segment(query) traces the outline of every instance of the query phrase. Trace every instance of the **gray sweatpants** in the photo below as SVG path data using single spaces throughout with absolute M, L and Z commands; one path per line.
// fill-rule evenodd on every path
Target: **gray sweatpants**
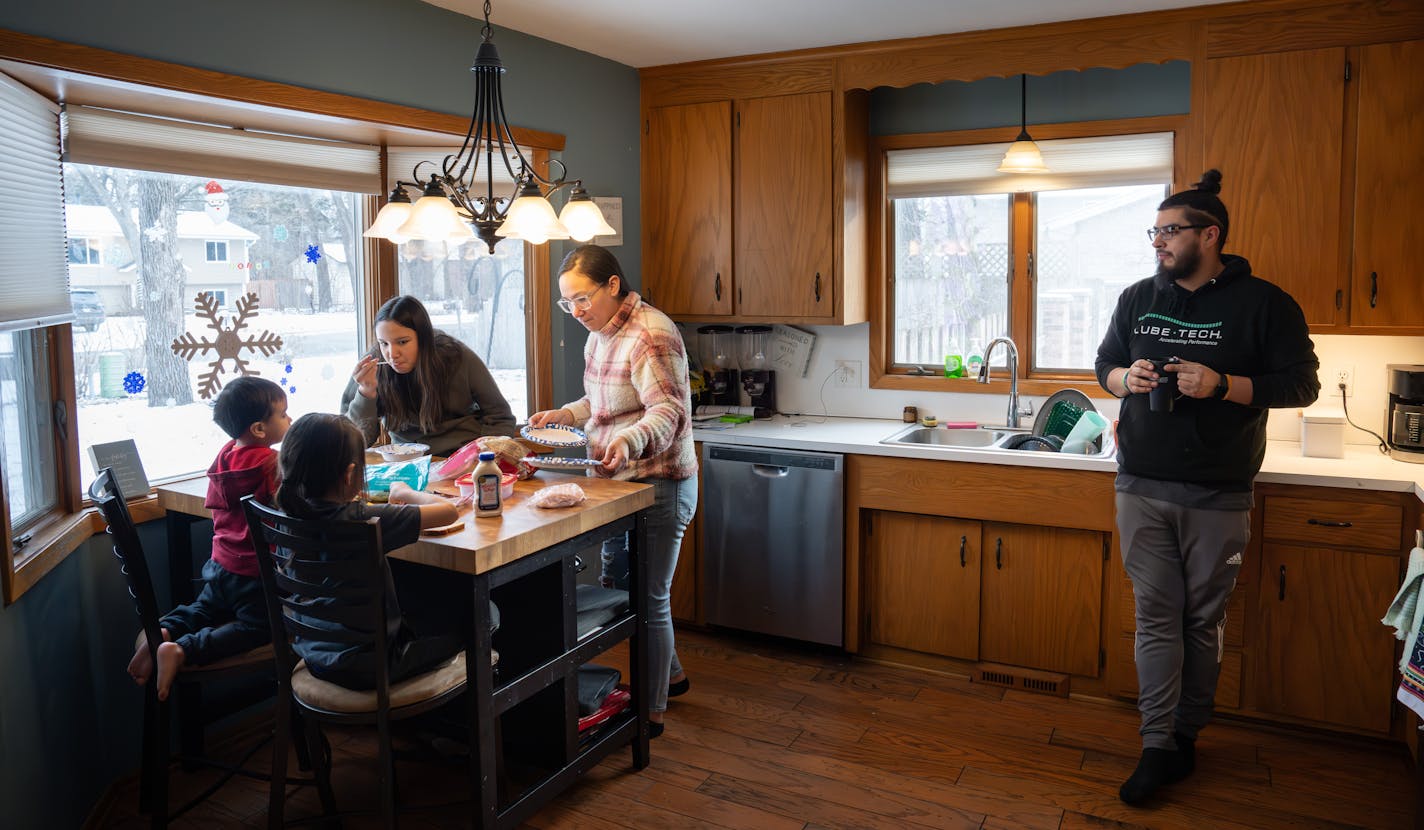
M 1211 717 L 1220 666 L 1226 608 L 1249 536 L 1250 512 L 1192 508 L 1118 491 L 1116 495 L 1117 519 L 1124 565 L 1134 587 L 1136 623 L 1135 655 L 1144 748 L 1177 749 L 1173 732 L 1194 739 Z

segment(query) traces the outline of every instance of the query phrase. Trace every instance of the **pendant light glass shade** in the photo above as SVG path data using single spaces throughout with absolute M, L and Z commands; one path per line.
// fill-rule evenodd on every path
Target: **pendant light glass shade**
M 388 239 L 398 244 L 407 240 L 398 233 L 398 229 L 409 219 L 413 206 L 407 197 L 399 201 L 390 201 L 381 208 L 371 226 L 363 233 L 363 237 L 371 238 Z
M 542 244 L 550 239 L 569 239 L 569 232 L 559 220 L 547 199 L 540 195 L 538 188 L 532 181 L 526 181 L 520 192 L 520 196 L 510 205 L 503 223 L 496 230 L 496 236 L 521 239 L 532 244 Z
M 615 235 L 616 231 L 607 222 L 599 209 L 581 186 L 576 185 L 564 207 L 559 214 L 559 220 L 567 230 L 571 238 L 580 242 L 586 242 L 600 235 Z
M 997 170 L 1002 173 L 1031 174 L 1049 172 L 1038 147 L 1033 141 L 1026 128 L 1026 73 L 1021 78 L 1021 130 L 1015 141 L 1010 146 Z
M 395 232 L 407 239 L 432 240 L 443 240 L 457 237 L 461 232 L 461 227 L 465 225 L 454 205 L 442 192 L 438 183 L 433 178 L 426 188 L 425 195 L 415 202 L 408 219 Z
M 1003 173 L 1019 173 L 1023 174 L 1049 172 L 1037 144 L 1030 139 L 1015 141 L 1006 152 L 1002 162 L 996 170 Z

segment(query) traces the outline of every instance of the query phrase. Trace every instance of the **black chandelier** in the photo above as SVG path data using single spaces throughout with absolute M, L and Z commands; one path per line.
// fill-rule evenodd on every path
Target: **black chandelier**
M 421 161 L 412 171 L 413 181 L 397 181 L 387 201 L 363 236 L 401 242 L 413 239 L 459 242 L 479 237 L 493 254 L 499 238 L 514 238 L 538 245 L 552 239 L 573 239 L 584 243 L 597 235 L 615 234 L 579 180 L 567 181 L 565 165 L 559 159 L 550 159 L 549 177 L 539 174 L 516 142 L 505 115 L 500 79 L 505 70 L 492 39 L 491 2 L 485 0 L 482 42 L 471 70 L 475 76 L 475 96 L 469 128 L 459 152 L 449 156 L 424 180 L 419 173 L 424 166 L 436 167 L 433 161 Z M 494 159 L 498 158 L 516 185 L 506 194 L 496 195 Z M 570 189 L 566 204 L 557 217 L 547 197 L 566 187 Z M 422 195 L 412 204 L 407 188 L 416 188 Z M 552 165 L 557 165 L 558 175 L 554 177 Z

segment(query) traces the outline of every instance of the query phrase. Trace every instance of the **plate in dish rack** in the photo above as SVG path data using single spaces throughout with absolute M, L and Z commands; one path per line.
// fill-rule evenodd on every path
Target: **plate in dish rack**
M 547 446 L 558 447 L 580 447 L 587 445 L 587 437 L 583 431 L 575 427 L 558 424 L 548 424 L 542 427 L 535 427 L 527 424 L 520 428 L 520 435 L 527 440 Z
M 584 469 L 601 466 L 601 461 L 597 459 L 550 456 L 530 456 L 524 460 L 537 469 L 563 470 Z

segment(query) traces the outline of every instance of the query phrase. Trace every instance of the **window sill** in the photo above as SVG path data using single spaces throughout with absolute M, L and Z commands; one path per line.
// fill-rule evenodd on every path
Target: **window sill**
M 107 525 L 97 508 L 89 507 L 77 513 L 67 514 L 55 514 L 29 530 L 31 538 L 21 557 L 16 558 L 5 582 L 4 604 L 10 605 L 93 536 L 105 533 Z M 146 497 L 129 501 L 129 509 L 137 525 L 166 515 L 154 493 Z
M 981 384 L 972 378 L 947 378 L 936 375 L 880 374 L 871 379 L 871 389 L 903 390 L 969 394 L 990 394 L 1003 395 L 1008 393 L 1009 381 L 1001 375 L 994 376 L 988 384 Z M 1020 396 L 1036 395 L 1047 396 L 1066 388 L 1076 389 L 1091 398 L 1113 398 L 1092 378 L 1022 378 L 1017 382 Z

